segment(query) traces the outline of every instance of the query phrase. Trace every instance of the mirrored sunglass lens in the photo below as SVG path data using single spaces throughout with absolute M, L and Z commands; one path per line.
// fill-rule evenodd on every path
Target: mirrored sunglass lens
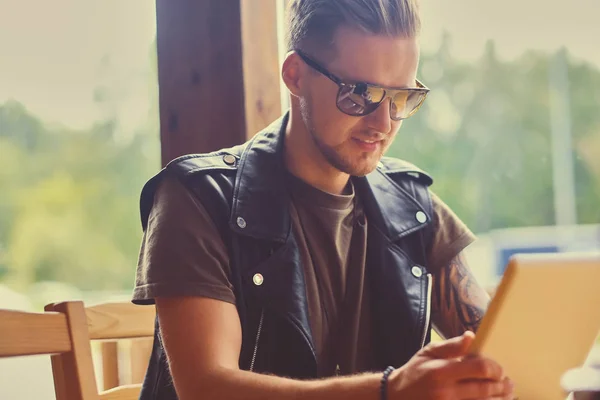
M 383 99 L 385 95 L 385 90 L 381 88 L 365 86 L 363 90 L 359 90 L 361 91 L 355 95 L 358 96 L 364 101 L 365 105 L 376 103 L 380 103 Z
M 372 111 L 385 95 L 385 90 L 378 88 L 369 87 L 365 85 L 358 85 L 354 87 L 343 87 L 340 91 L 337 99 L 339 108 L 352 115 L 361 115 Z
M 425 97 L 425 93 L 417 92 L 404 91 L 396 94 L 392 103 L 391 113 L 394 119 L 403 119 L 408 117 L 412 115 L 415 111 L 421 104 Z
M 408 105 L 407 103 L 409 96 L 409 92 L 399 92 L 395 95 L 391 104 L 391 111 L 392 117 L 397 118 L 404 118 L 404 115 L 406 115 L 406 110 Z
M 342 87 L 338 93 L 337 104 L 339 109 L 344 112 L 350 115 L 360 115 L 364 113 L 365 109 L 364 105 L 360 102 L 355 101 L 355 97 L 354 97 L 352 92 L 352 88 L 346 87 Z

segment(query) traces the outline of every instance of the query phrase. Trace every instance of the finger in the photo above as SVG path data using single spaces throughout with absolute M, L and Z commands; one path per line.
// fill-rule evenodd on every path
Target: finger
M 426 356 L 433 358 L 439 358 L 443 359 L 454 358 L 465 356 L 474 338 L 474 334 L 467 330 L 463 335 L 440 342 L 432 343 L 425 347 L 424 352 Z
M 513 387 L 509 379 L 507 378 L 501 381 L 475 380 L 461 381 L 458 385 L 456 391 L 458 399 L 499 399 L 512 398 L 513 394 Z
M 466 380 L 483 380 L 500 381 L 504 379 L 504 372 L 502 368 L 498 363 L 491 359 L 477 356 L 460 360 L 456 360 L 448 363 L 444 368 L 444 374 L 449 378 L 457 381 Z

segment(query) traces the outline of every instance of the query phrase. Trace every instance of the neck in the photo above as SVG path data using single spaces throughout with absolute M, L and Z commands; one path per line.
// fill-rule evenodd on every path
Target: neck
M 286 129 L 286 135 L 284 143 L 284 158 L 287 169 L 293 174 L 312 186 L 326 192 L 334 194 L 342 194 L 349 180 L 349 175 L 333 167 L 325 158 L 314 142 L 299 114 L 294 112 L 292 108 Z

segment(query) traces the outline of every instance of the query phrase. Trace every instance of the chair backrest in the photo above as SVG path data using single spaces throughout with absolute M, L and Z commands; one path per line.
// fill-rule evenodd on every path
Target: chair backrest
M 151 349 L 155 314 L 154 307 L 142 307 L 127 303 L 109 303 L 85 308 L 81 301 L 71 301 L 46 305 L 44 314 L 0 309 L 0 358 L 44 354 L 50 355 L 54 379 L 56 400 L 137 400 L 141 388 L 140 384 L 147 366 Z M 117 347 L 112 347 L 119 339 L 135 339 L 131 346 L 131 361 L 133 384 L 119 385 Z M 90 340 L 101 340 L 103 361 L 104 381 L 105 390 L 99 393 L 97 388 Z
M 87 322 L 91 340 L 99 340 L 102 351 L 103 390 L 113 389 L 123 383 L 123 379 L 130 384 L 140 384 L 143 380 L 151 353 L 154 333 L 155 308 L 147 306 L 138 306 L 128 302 L 126 303 L 106 303 L 86 308 Z M 123 357 L 129 360 L 129 371 L 120 371 L 119 362 Z M 123 339 L 130 339 L 122 342 L 120 347 L 118 341 Z
M 137 306 L 127 302 L 121 303 L 106 303 L 84 308 L 87 337 L 88 341 L 100 341 L 102 361 L 103 390 L 99 395 L 100 400 L 137 400 L 150 355 L 154 331 L 155 307 Z M 119 350 L 125 350 L 117 345 L 121 339 L 129 339 L 130 380 L 124 384 L 120 379 L 119 362 Z M 46 310 L 54 310 L 72 302 L 47 305 Z M 54 376 L 61 375 L 61 371 L 55 369 L 53 364 Z M 57 400 L 62 400 L 59 396 L 57 391 Z
M 58 375 L 54 373 L 54 381 L 58 399 L 81 400 L 99 399 L 94 374 L 92 358 L 87 331 L 85 311 L 82 302 L 72 302 L 56 305 L 52 312 L 34 313 L 10 310 L 0 310 L 0 357 L 12 357 L 30 355 L 50 354 L 51 358 L 53 371 L 58 370 L 63 372 Z

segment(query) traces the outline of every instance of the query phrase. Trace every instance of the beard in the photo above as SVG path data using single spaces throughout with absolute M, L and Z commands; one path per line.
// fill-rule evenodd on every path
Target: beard
M 338 170 L 349 175 L 359 177 L 364 176 L 372 172 L 376 167 L 388 146 L 383 140 L 382 143 L 376 154 L 371 154 L 365 153 L 361 154 L 357 154 L 354 158 L 349 155 L 343 155 L 343 148 L 349 144 L 345 142 L 335 146 L 327 145 L 321 138 L 313 123 L 312 101 L 308 98 L 301 98 L 299 101 L 301 116 L 315 146 L 329 164 Z

